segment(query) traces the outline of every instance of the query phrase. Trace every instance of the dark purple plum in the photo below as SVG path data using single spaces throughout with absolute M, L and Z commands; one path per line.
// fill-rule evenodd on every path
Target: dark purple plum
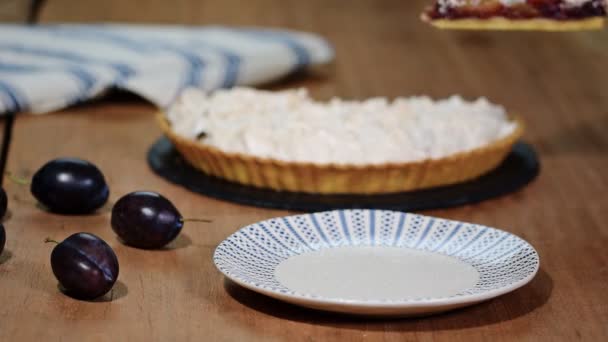
M 6 193 L 3 188 L 0 188 L 0 219 L 2 219 L 6 213 L 7 209 L 8 201 Z
M 3 225 L 0 222 L 0 256 L 2 253 L 5 245 L 6 239 L 5 230 Z
M 112 209 L 111 222 L 112 229 L 125 243 L 131 246 L 144 249 L 157 249 L 166 245 L 175 239 L 180 232 L 183 226 L 184 220 L 180 213 L 170 201 L 161 195 L 154 192 L 139 191 L 127 194 L 118 200 Z
M 51 254 L 51 264 L 53 272 L 63 289 L 64 293 L 76 299 L 91 300 L 102 296 L 112 289 L 119 275 L 119 265 L 118 260 L 113 250 L 105 241 L 90 233 L 76 233 L 55 246 Z
M 49 161 L 34 174 L 31 184 L 31 192 L 37 200 L 53 212 L 64 214 L 84 214 L 91 213 L 105 204 L 109 196 L 109 188 L 102 173 L 94 164 L 80 159 L 70 158 L 60 158 Z

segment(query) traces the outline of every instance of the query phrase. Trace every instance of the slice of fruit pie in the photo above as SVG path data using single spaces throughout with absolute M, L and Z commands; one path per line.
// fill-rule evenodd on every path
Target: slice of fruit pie
M 599 29 L 604 26 L 608 5 L 608 0 L 436 0 L 433 6 L 429 7 L 422 15 L 422 19 L 439 28 L 450 29 L 484 29 L 507 30 L 537 30 L 558 31 Z

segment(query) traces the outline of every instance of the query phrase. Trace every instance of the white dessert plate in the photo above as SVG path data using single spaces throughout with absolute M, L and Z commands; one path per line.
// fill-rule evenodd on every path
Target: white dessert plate
M 539 257 L 533 247 L 521 238 L 504 231 L 479 225 L 413 214 L 381 210 L 336 210 L 325 212 L 276 218 L 248 225 L 230 236 L 217 247 L 213 258 L 217 268 L 231 280 L 249 289 L 280 300 L 314 309 L 362 315 L 387 315 L 410 316 L 431 314 L 470 305 L 508 293 L 528 283 L 539 269 Z

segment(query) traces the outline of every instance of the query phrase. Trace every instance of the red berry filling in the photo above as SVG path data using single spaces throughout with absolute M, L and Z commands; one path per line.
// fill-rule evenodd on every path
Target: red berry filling
M 603 0 L 591 0 L 578 7 L 565 6 L 563 0 L 528 0 L 524 3 L 509 6 L 505 6 L 498 1 L 483 2 L 478 5 L 467 5 L 452 7 L 441 4 L 437 1 L 433 7 L 427 13 L 431 19 L 453 19 L 472 18 L 487 19 L 493 17 L 504 17 L 512 19 L 548 18 L 558 20 L 579 19 L 598 16 L 606 16 L 606 8 Z

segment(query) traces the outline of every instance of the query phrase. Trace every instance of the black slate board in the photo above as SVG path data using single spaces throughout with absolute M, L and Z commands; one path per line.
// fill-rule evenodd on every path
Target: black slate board
M 173 183 L 178 184 L 192 191 L 212 197 L 237 203 L 261 207 L 302 211 L 319 211 L 343 208 L 370 208 L 412 211 L 444 208 L 475 203 L 516 191 L 530 182 L 538 175 L 540 167 L 536 154 L 531 146 L 519 141 L 504 162 L 495 170 L 475 180 L 460 184 L 423 190 L 379 195 L 323 195 L 288 192 L 281 192 L 242 185 L 207 175 L 195 169 L 186 162 L 174 148 L 170 141 L 163 136 L 148 151 L 148 163 L 154 172 Z

